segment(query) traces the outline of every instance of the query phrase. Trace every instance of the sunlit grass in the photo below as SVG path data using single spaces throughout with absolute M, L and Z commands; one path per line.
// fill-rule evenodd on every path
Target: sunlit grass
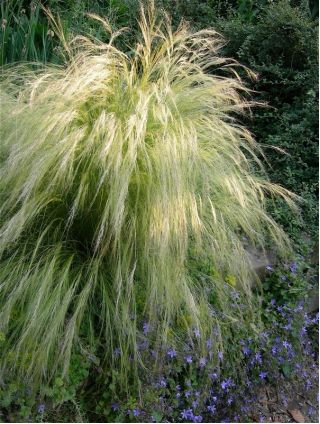
M 139 41 L 132 54 L 124 54 L 113 46 L 114 36 L 107 22 L 101 22 L 111 34 L 109 44 L 79 36 L 66 46 L 69 59 L 65 67 L 51 66 L 31 71 L 23 65 L 3 69 L 1 86 L 2 106 L 1 122 L 2 158 L 0 181 L 0 249 L 2 260 L 0 275 L 0 326 L 8 342 L 1 354 L 2 367 L 11 367 L 34 378 L 48 378 L 67 370 L 72 347 L 82 342 L 84 350 L 103 346 L 106 368 L 115 363 L 114 348 L 120 348 L 120 367 L 125 383 L 127 370 L 140 362 L 137 344 L 142 318 L 152 323 L 156 336 L 155 345 L 181 343 L 180 333 L 181 327 L 191 334 L 195 327 L 208 337 L 216 320 L 206 294 L 214 289 L 219 304 L 231 319 L 241 319 L 241 311 L 229 311 L 223 280 L 230 274 L 239 288 L 247 292 L 247 307 L 250 308 L 250 280 L 252 276 L 242 241 L 244 235 L 262 247 L 269 237 L 284 251 L 288 243 L 282 231 L 265 212 L 265 196 L 280 195 L 290 201 L 290 193 L 254 174 L 253 169 L 258 167 L 263 173 L 259 148 L 249 133 L 234 117 L 251 106 L 242 96 L 247 91 L 234 69 L 238 64 L 218 56 L 222 40 L 214 30 L 206 30 L 192 33 L 185 23 L 173 32 L 168 19 L 158 23 L 151 9 L 141 14 Z M 191 262 L 198 259 L 212 266 L 205 279 L 196 278 Z

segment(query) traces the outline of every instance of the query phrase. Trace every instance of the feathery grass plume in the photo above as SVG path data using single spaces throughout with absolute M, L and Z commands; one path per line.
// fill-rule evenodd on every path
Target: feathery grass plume
M 247 292 L 247 307 L 250 308 L 249 267 L 241 239 L 244 234 L 253 242 L 263 246 L 269 235 L 281 249 L 287 244 L 286 236 L 264 209 L 266 195 L 281 195 L 291 202 L 291 193 L 254 174 L 253 169 L 257 164 L 262 169 L 258 156 L 259 148 L 247 130 L 238 123 L 235 116 L 251 106 L 241 95 L 246 89 L 235 71 L 236 63 L 218 56 L 222 40 L 214 30 L 203 30 L 192 34 L 185 22 L 174 32 L 168 19 L 157 20 L 152 7 L 141 12 L 139 41 L 131 54 L 125 54 L 114 47 L 113 42 L 117 34 L 112 33 L 108 23 L 99 18 L 110 33 L 110 43 L 103 43 L 92 38 L 76 37 L 68 47 L 68 63 L 64 66 L 49 65 L 36 71 L 22 65 L 4 69 L 1 82 L 2 109 L 1 132 L 3 143 L 0 182 L 0 249 L 1 259 L 0 282 L 0 329 L 6 336 L 6 346 L 1 353 L 2 368 L 16 370 L 37 380 L 49 379 L 61 372 L 67 373 L 70 356 L 74 345 L 93 348 L 98 344 L 105 354 L 104 367 L 119 366 L 124 386 L 128 381 L 129 369 L 136 368 L 141 361 L 137 345 L 142 317 L 153 323 L 155 350 L 163 344 L 180 345 L 182 327 L 192 336 L 193 328 L 199 328 L 203 336 L 209 336 L 219 321 L 208 300 L 207 293 L 213 290 L 220 308 L 230 320 L 241 320 L 241 310 L 230 311 L 223 281 L 227 273 L 234 275 L 239 288 Z M 208 262 L 215 273 L 193 270 L 193 262 Z

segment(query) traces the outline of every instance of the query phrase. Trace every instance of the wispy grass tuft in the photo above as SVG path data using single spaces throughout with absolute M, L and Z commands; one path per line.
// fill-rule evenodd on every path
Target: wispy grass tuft
M 67 372 L 72 347 L 80 343 L 84 349 L 102 348 L 105 354 L 104 364 L 107 368 L 119 361 L 124 383 L 130 367 L 136 367 L 140 360 L 137 344 L 143 318 L 152 323 L 155 333 L 154 346 L 182 344 L 179 330 L 183 329 L 191 335 L 195 327 L 209 337 L 218 321 L 207 295 L 212 291 L 227 316 L 241 320 L 241 311 L 230 311 L 224 286 L 226 275 L 232 275 L 239 288 L 247 293 L 247 308 L 250 308 L 250 271 L 242 240 L 243 235 L 262 246 L 270 236 L 281 250 L 286 249 L 287 241 L 282 231 L 265 210 L 265 198 L 271 195 L 281 195 L 291 202 L 292 196 L 286 190 L 254 174 L 254 168 L 264 169 L 258 158 L 261 152 L 249 132 L 238 123 L 236 116 L 252 106 L 242 95 L 248 91 L 236 73 L 237 62 L 219 57 L 219 49 L 223 42 L 215 31 L 206 29 L 192 34 L 185 22 L 174 32 L 168 19 L 157 20 L 152 8 L 141 11 L 140 38 L 132 54 L 125 54 L 114 47 L 113 42 L 118 33 L 113 33 L 107 21 L 97 17 L 110 35 L 110 42 L 106 44 L 95 39 L 77 37 L 67 47 L 69 60 L 65 66 L 49 66 L 33 71 L 22 65 L 4 69 L 1 82 L 2 112 L 1 116 L 2 158 L 0 177 L 0 249 L 1 259 L 0 282 L 0 326 L 7 339 L 6 347 L 1 353 L 2 368 L 11 367 L 35 379 L 49 379 L 58 373 Z M 193 264 L 207 263 L 212 271 L 197 270 Z

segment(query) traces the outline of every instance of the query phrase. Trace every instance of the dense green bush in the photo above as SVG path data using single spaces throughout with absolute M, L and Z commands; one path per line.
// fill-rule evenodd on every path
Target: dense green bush
M 278 204 L 273 211 L 290 233 L 298 241 L 302 229 L 315 236 L 317 232 L 318 154 L 318 66 L 317 51 L 318 39 L 317 24 L 306 5 L 298 7 L 299 2 L 294 6 L 287 0 L 280 0 L 262 9 L 250 25 L 240 17 L 224 21 L 220 28 L 229 41 L 225 48 L 225 53 L 236 58 L 259 74 L 259 78 L 253 87 L 256 91 L 255 98 L 267 103 L 268 107 L 254 110 L 252 120 L 248 125 L 261 144 L 283 149 L 286 153 L 281 155 L 277 152 L 267 151 L 271 166 L 269 172 L 271 178 L 301 195 L 305 201 L 302 205 L 302 221 L 292 216 L 285 206 Z

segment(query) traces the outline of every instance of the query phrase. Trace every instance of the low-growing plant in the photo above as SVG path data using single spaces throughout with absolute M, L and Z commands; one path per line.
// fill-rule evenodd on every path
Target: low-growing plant
M 240 93 L 249 93 L 236 72 L 237 62 L 218 56 L 223 41 L 215 31 L 206 29 L 193 34 L 184 22 L 173 32 L 168 18 L 158 21 L 152 8 L 141 12 L 139 41 L 128 55 L 120 51 L 112 44 L 118 33 L 113 33 L 108 22 L 96 16 L 111 37 L 108 43 L 81 36 L 75 38 L 70 44 L 64 41 L 68 60 L 64 66 L 49 66 L 35 71 L 22 64 L 3 69 L 1 82 L 2 112 L 1 120 L 2 156 L 0 175 L 0 249 L 1 259 L 0 282 L 0 328 L 6 340 L 0 355 L 3 374 L 15 372 L 35 383 L 54 381 L 67 375 L 74 346 L 89 354 L 99 353 L 101 369 L 113 371 L 113 389 L 118 385 L 125 391 L 138 383 L 138 367 L 152 366 L 143 360 L 138 346 L 144 336 L 141 320 L 152 329 L 154 368 L 160 369 L 169 349 L 182 349 L 192 343 L 200 353 L 205 349 L 205 341 L 212 337 L 216 340 L 210 362 L 219 363 L 219 354 L 232 342 L 224 338 L 234 324 L 248 326 L 255 306 L 250 294 L 250 280 L 253 276 L 242 242 L 244 233 L 251 242 L 263 246 L 267 237 L 273 238 L 280 251 L 285 251 L 288 245 L 283 231 L 265 211 L 266 197 L 279 194 L 292 204 L 292 195 L 282 187 L 270 183 L 262 174 L 262 165 L 257 157 L 261 152 L 250 133 L 238 123 L 236 116 L 252 106 Z M 244 293 L 242 306 L 232 308 L 228 287 L 236 286 Z M 261 168 L 260 176 L 255 175 L 254 168 Z
M 300 256 L 286 264 L 279 264 L 274 267 L 268 265 L 266 271 L 267 273 L 262 283 L 264 293 L 263 298 L 265 302 L 275 301 L 281 305 L 285 304 L 290 307 L 299 301 L 305 301 L 314 287 L 316 287 L 317 277 L 317 272 L 316 267 L 306 261 L 304 257 Z
M 143 387 L 142 392 L 128 396 L 116 393 L 109 388 L 112 383 L 111 372 L 101 373 L 96 357 L 92 355 L 75 354 L 71 356 L 70 377 L 69 381 L 58 378 L 44 389 L 42 397 L 23 381 L 14 380 L 1 385 L 0 394 L 0 410 L 4 420 L 43 422 L 43 421 L 74 422 L 174 422 L 211 422 L 251 422 L 257 415 L 257 402 L 260 390 L 276 389 L 281 402 L 285 407 L 287 400 L 283 389 L 288 382 L 308 395 L 313 407 L 308 413 L 309 422 L 317 422 L 316 400 L 317 366 L 318 314 L 305 314 L 303 302 L 291 302 L 290 306 L 272 300 L 263 307 L 264 327 L 253 329 L 235 325 L 228 352 L 220 352 L 218 366 L 213 367 L 209 360 L 215 340 L 207 338 L 205 354 L 199 352 L 195 346 L 189 345 L 188 350 L 176 351 L 168 350 L 160 373 L 154 374 L 146 373 L 140 368 Z M 139 345 L 139 350 L 146 359 L 152 357 L 152 347 L 148 344 L 152 339 L 152 332 L 144 325 L 145 341 Z M 242 302 L 241 292 L 230 289 L 235 304 Z M 241 368 L 234 368 L 235 363 L 241 363 Z M 259 421 L 263 421 L 265 417 L 260 413 Z
M 294 239 L 295 248 L 298 252 L 303 233 L 317 241 L 318 227 L 318 75 L 318 20 L 313 17 L 308 5 L 312 6 L 312 2 L 283 0 L 271 2 L 261 7 L 254 21 L 249 24 L 236 16 L 217 22 L 218 28 L 228 41 L 224 47 L 224 54 L 234 57 L 259 75 L 254 83 L 255 99 L 265 102 L 270 106 L 266 108 L 256 108 L 253 113 L 253 119 L 247 122 L 247 126 L 254 133 L 259 144 L 273 146 L 284 151 L 281 155 L 278 150 L 268 149 L 268 158 L 270 165 L 267 172 L 271 180 L 279 183 L 298 194 L 304 199 L 301 209 L 301 217 L 293 216 L 282 200 L 274 202 L 270 209 L 274 218 L 283 225 L 287 233 Z
M 58 377 L 49 384 L 43 386 L 41 393 L 29 384 L 28 380 L 11 375 L 1 382 L 0 389 L 0 416 L 1 422 L 43 422 L 45 417 L 53 422 L 67 421 L 84 422 L 86 417 L 81 404 L 81 393 L 87 382 L 89 370 L 93 363 L 88 356 L 78 352 L 71 355 L 69 375 L 68 381 Z

